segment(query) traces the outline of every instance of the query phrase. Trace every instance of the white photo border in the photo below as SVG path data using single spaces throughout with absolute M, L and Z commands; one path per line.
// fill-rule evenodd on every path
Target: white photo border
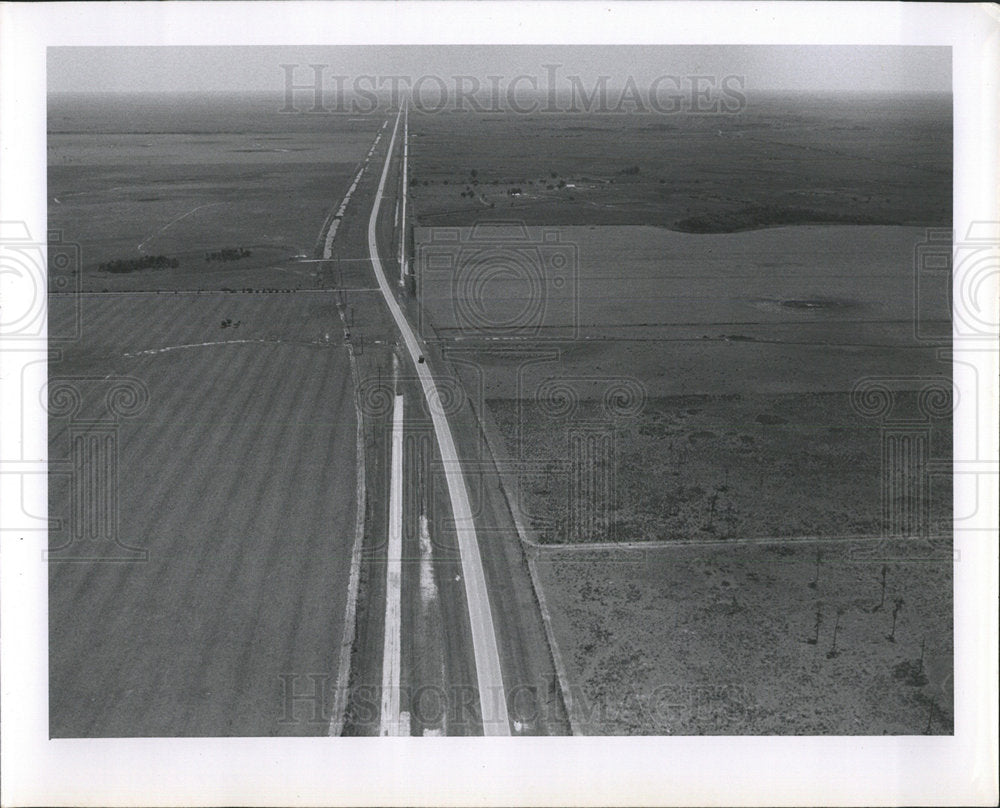
M 0 576 L 2 659 L 2 784 L 4 805 L 124 805 L 537 804 L 541 805 L 684 804 L 806 805 L 995 804 L 997 797 L 997 344 L 965 345 L 957 334 L 954 347 L 972 367 L 983 388 L 962 390 L 956 413 L 955 472 L 956 509 L 974 507 L 974 529 L 956 534 L 955 595 L 955 735 L 920 737 L 725 737 L 453 739 L 378 739 L 306 738 L 48 740 L 47 568 L 40 561 L 46 535 L 3 531 Z M 608 44 L 735 44 L 938 45 L 953 48 L 955 135 L 954 228 L 961 235 L 973 221 L 1000 221 L 997 208 L 998 40 L 998 13 L 985 4 L 566 2 L 290 2 L 45 3 L 0 5 L 0 220 L 26 222 L 31 233 L 46 234 L 46 47 L 67 45 Z M 0 350 L 0 402 L 3 414 L 2 473 L 34 468 L 18 498 L 3 497 L 3 523 L 13 513 L 46 513 L 45 418 L 40 406 L 23 410 L 19 384 L 24 368 L 45 359 L 45 339 L 4 344 Z M 5 306 L 27 292 L 0 279 Z M 971 445 L 959 439 L 973 423 L 979 436 Z

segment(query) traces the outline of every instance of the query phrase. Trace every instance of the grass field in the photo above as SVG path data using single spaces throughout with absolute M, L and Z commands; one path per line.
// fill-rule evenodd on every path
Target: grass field
M 916 284 L 913 256 L 926 237 L 922 228 L 837 226 L 784 227 L 732 234 L 694 235 L 650 227 L 615 226 L 502 228 L 481 226 L 477 228 L 416 228 L 416 240 L 425 336 L 446 341 L 462 338 L 490 355 L 511 344 L 560 351 L 559 364 L 618 370 L 639 378 L 649 395 L 747 392 L 750 383 L 756 391 L 781 393 L 848 390 L 861 375 L 893 368 L 904 374 L 934 366 L 934 347 L 914 339 Z M 516 380 L 498 371 L 488 381 L 491 395 L 517 395 Z M 944 322 L 950 318 L 946 299 L 921 306 L 924 315 Z M 566 257 L 566 267 L 555 273 L 548 264 L 554 254 Z M 453 267 L 443 268 L 440 255 L 453 256 Z
M 115 427 L 116 459 L 109 483 L 115 495 L 119 543 L 146 552 L 145 558 L 123 563 L 75 563 L 67 558 L 86 555 L 135 557 L 104 541 L 73 537 L 74 524 L 86 533 L 96 525 L 69 519 L 75 496 L 66 472 L 51 477 L 51 516 L 64 520 L 50 538 L 55 560 L 50 567 L 50 710 L 53 736 L 259 735 L 323 733 L 325 725 L 285 724 L 280 675 L 325 674 L 333 688 L 354 533 L 355 452 L 353 386 L 332 295 L 173 295 L 85 296 L 82 311 L 84 338 L 50 366 L 50 383 L 81 390 L 81 410 L 53 413 L 50 425 L 50 463 L 56 471 L 72 465 L 71 440 L 90 418 Z M 146 403 L 131 414 L 110 420 L 104 395 L 122 377 L 135 380 Z M 66 297 L 50 300 L 52 318 L 68 317 Z
M 488 402 L 501 429 L 514 443 L 527 470 L 520 475 L 519 497 L 522 510 L 540 542 L 732 540 L 751 537 L 876 536 L 891 528 L 882 516 L 882 496 L 887 484 L 881 464 L 883 428 L 858 415 L 846 394 L 825 394 L 677 396 L 647 399 L 641 416 L 609 416 L 599 401 L 582 402 L 571 413 L 553 417 L 546 407 L 503 399 Z M 945 466 L 929 480 L 927 531 L 933 535 L 947 535 L 951 529 L 951 473 Z M 948 418 L 926 423 L 933 456 L 947 461 L 952 451 Z M 607 455 L 571 449 L 584 434 L 608 440 Z M 915 511 L 921 505 L 916 498 L 897 497 L 895 508 Z M 582 468 L 592 468 L 594 480 L 580 482 Z
M 469 225 L 485 217 L 522 219 L 530 224 L 648 224 L 695 232 L 722 232 L 785 224 L 832 223 L 937 225 L 950 222 L 951 132 L 950 98 L 946 96 L 778 96 L 750 92 L 745 109 L 737 114 L 487 114 L 415 115 L 412 120 L 413 202 L 421 223 L 428 226 Z
M 577 719 L 587 734 L 880 735 L 949 734 L 953 732 L 951 551 L 947 541 L 937 546 L 915 542 L 791 544 L 680 547 L 630 552 L 550 552 L 537 563 L 553 612 L 553 623 L 574 692 Z M 894 635 L 892 614 L 901 597 Z M 886 584 L 883 603 L 881 581 L 884 567 Z
M 347 190 L 354 164 L 329 164 L 317 171 L 299 164 L 174 164 L 124 168 L 117 164 L 50 169 L 50 227 L 62 231 L 63 240 L 81 244 L 82 266 L 69 269 L 81 272 L 84 291 L 170 289 L 315 288 L 318 284 L 314 265 L 297 265 L 296 256 L 311 257 L 316 237 L 338 189 Z M 101 271 L 99 265 L 112 260 L 138 258 L 144 255 L 162 255 L 179 260 L 178 269 L 149 269 L 123 275 Z M 205 257 L 207 252 L 242 247 L 252 253 L 248 258 L 231 262 L 208 262 Z M 49 282 L 57 282 L 60 272 L 54 271 Z
M 77 317 L 82 329 L 76 341 L 62 342 L 50 365 L 50 509 L 57 526 L 50 532 L 50 731 L 57 737 L 325 734 L 332 714 L 356 521 L 357 461 L 355 391 L 338 305 L 349 301 L 331 290 L 340 273 L 311 261 L 324 221 L 344 196 L 382 121 L 281 115 L 279 99 L 260 96 L 51 96 L 49 99 L 49 227 L 78 248 L 82 260 L 50 266 L 50 289 L 83 289 L 83 295 L 49 295 L 50 334 L 73 333 Z M 319 719 L 307 709 L 289 709 L 288 696 L 310 686 L 312 675 L 321 677 Z M 108 261 L 136 262 L 145 257 L 164 256 L 166 266 L 113 274 L 99 267 Z
M 130 105 L 112 95 L 86 104 L 73 96 L 50 99 L 48 154 L 49 228 L 80 247 L 80 260 L 66 266 L 50 265 L 50 288 L 55 288 L 65 274 L 81 273 L 69 286 L 90 290 L 313 288 L 324 284 L 314 265 L 297 263 L 296 257 L 313 257 L 316 238 L 331 207 L 343 196 L 378 127 L 373 120 L 281 115 L 278 98 L 187 98 L 169 114 L 169 104 L 134 99 Z M 100 270 L 101 263 L 160 255 L 179 261 L 176 269 L 148 269 L 121 275 Z M 235 247 L 250 251 L 247 257 L 231 262 L 207 262 L 205 254 Z
M 439 341 L 476 383 L 514 461 L 512 507 L 520 509 L 549 607 L 579 730 L 587 734 L 946 734 L 953 733 L 950 370 L 944 342 L 918 340 L 917 325 L 948 333 L 949 300 L 916 299 L 917 257 L 927 229 L 951 224 L 951 120 L 948 99 L 752 97 L 740 115 L 621 116 L 484 115 L 413 117 L 413 199 L 419 297 L 425 337 Z M 891 409 L 876 416 L 851 391 L 876 379 L 893 390 Z M 921 446 L 916 471 L 901 466 L 892 441 L 905 425 L 904 446 Z M 933 389 L 945 390 L 942 408 L 925 407 Z
M 501 229 L 417 229 L 423 331 L 477 363 L 482 388 L 513 457 L 525 464 L 519 503 L 543 542 L 825 535 L 877 535 L 881 532 L 882 435 L 905 410 L 903 399 L 935 385 L 947 388 L 948 368 L 935 346 L 914 340 L 914 254 L 925 234 L 920 228 L 845 226 L 785 227 L 729 234 L 695 235 L 648 227 L 527 227 L 524 242 L 504 240 Z M 898 410 L 887 419 L 870 419 L 851 401 L 850 391 L 864 379 L 904 377 Z M 578 473 L 592 461 L 571 455 L 581 429 L 609 440 L 611 456 L 600 463 L 600 502 L 595 506 L 595 480 L 581 486 Z M 929 490 L 932 531 L 950 531 L 950 475 L 943 468 Z M 950 416 L 924 418 L 935 460 L 951 457 Z M 547 251 L 568 250 L 574 261 L 556 276 L 545 263 Z M 947 323 L 946 300 L 923 310 Z M 454 270 L 439 269 L 439 255 L 455 253 Z M 580 522 L 573 515 L 589 508 L 592 516 Z M 910 417 L 921 417 L 910 401 Z

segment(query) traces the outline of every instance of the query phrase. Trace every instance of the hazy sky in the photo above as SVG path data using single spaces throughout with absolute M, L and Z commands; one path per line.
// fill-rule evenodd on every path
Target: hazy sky
M 746 89 L 825 91 L 948 91 L 951 87 L 951 49 L 942 47 L 822 46 L 436 46 L 234 47 L 60 47 L 48 49 L 49 91 L 284 91 L 285 75 L 280 64 L 302 65 L 295 73 L 296 82 L 310 79 L 308 64 L 328 65 L 325 74 L 352 76 L 371 74 L 378 76 L 473 75 L 484 81 L 486 76 L 499 75 L 509 79 L 522 74 L 538 77 L 539 85 L 545 87 L 546 64 L 558 64 L 559 81 L 569 74 L 592 80 L 608 74 L 611 86 L 621 86 L 630 75 L 640 85 L 663 75 L 745 76 Z

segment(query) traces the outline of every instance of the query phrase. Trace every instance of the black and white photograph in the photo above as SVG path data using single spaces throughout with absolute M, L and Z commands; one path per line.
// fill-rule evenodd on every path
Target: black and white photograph
M 240 27 L 203 4 L 164 4 L 164 36 L 63 33 L 3 68 L 4 90 L 14 104 L 16 64 L 30 63 L 36 113 L 4 122 L 4 137 L 33 162 L 31 196 L 22 209 L 4 177 L 1 245 L 5 283 L 36 282 L 24 307 L 3 306 L 4 397 L 23 413 L 3 456 L 5 566 L 31 564 L 40 646 L 17 663 L 36 666 L 30 689 L 39 743 L 97 765 L 103 747 L 169 764 L 171 750 L 258 751 L 343 750 L 360 764 L 394 782 L 424 755 L 447 781 L 448 759 L 497 767 L 557 750 L 567 771 L 594 766 L 627 738 L 649 761 L 686 742 L 684 755 L 722 756 L 711 743 L 763 744 L 772 790 L 682 792 L 627 779 L 613 792 L 459 791 L 319 791 L 274 768 L 290 800 L 441 804 L 463 801 L 684 804 L 689 800 L 838 803 L 822 782 L 851 780 L 840 756 L 883 748 L 865 764 L 891 784 L 862 798 L 879 805 L 903 800 L 893 767 L 956 767 L 970 715 L 996 709 L 996 394 L 998 245 L 996 143 L 971 141 L 967 99 L 992 94 L 979 122 L 996 113 L 996 89 L 980 86 L 950 45 L 928 36 L 746 42 L 705 31 L 703 39 L 558 35 L 521 4 L 487 4 L 505 25 L 534 24 L 531 34 L 436 39 L 425 18 L 418 37 L 383 36 L 359 23 L 430 9 L 476 15 L 475 4 L 249 4 L 248 28 L 211 41 L 179 35 L 169 15 Z M 984 804 L 996 799 L 996 731 L 977 728 L 973 744 L 987 767 L 965 789 L 907 797 Z M 266 37 L 294 9 L 288 32 L 344 14 L 349 36 Z M 75 799 L 139 805 L 168 797 L 125 788 L 76 792 Z M 265 799 L 221 785 L 172 798 L 206 805 Z M 3 754 L 19 744 L 7 719 L 29 714 L 5 673 Z M 613 6 L 616 30 L 677 5 Z M 587 4 L 557 3 L 547 20 L 599 20 Z M 996 17 L 966 6 L 966 27 L 997 37 Z M 995 196 L 974 192 L 955 166 L 968 161 Z M 12 601 L 4 598 L 4 671 L 11 666 Z M 785 753 L 808 759 L 786 783 L 780 773 Z M 110 9 L 125 27 L 133 3 Z

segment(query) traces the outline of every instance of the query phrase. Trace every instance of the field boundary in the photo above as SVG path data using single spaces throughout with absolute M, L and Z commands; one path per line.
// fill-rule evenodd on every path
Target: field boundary
M 353 396 L 356 418 L 356 494 L 355 537 L 352 549 L 343 631 L 341 638 L 334 703 L 327 734 L 331 737 L 338 737 L 343 733 L 349 702 L 348 694 L 352 654 L 355 641 L 357 606 L 360 583 L 361 560 L 367 512 L 366 485 L 366 454 L 364 417 L 358 396 Z M 360 376 L 353 344 L 348 337 L 344 343 L 348 353 L 352 379 L 355 391 L 360 390 Z M 338 294 L 335 299 L 344 334 L 349 331 L 342 300 Z
M 597 552 L 615 550 L 650 550 L 697 546 L 706 547 L 721 547 L 737 545 L 810 543 L 865 542 L 897 541 L 905 537 L 898 536 L 869 534 L 845 535 L 768 536 L 727 539 L 711 539 L 641 540 L 577 543 L 573 542 L 545 543 L 539 542 L 524 525 L 512 493 L 518 488 L 510 478 L 510 469 L 517 465 L 506 452 L 504 440 L 485 402 L 483 402 L 484 413 L 480 415 L 476 406 L 472 406 L 482 429 L 499 475 L 521 541 L 530 549 L 537 552 Z M 927 536 L 909 538 L 914 541 L 950 541 L 953 537 L 949 534 L 934 534 Z
M 356 163 L 352 183 L 338 206 L 332 207 L 321 227 L 313 252 L 322 261 L 328 259 L 337 231 L 352 197 L 369 165 L 373 152 L 381 137 L 382 130 L 380 127 L 365 157 Z
M 351 558 L 348 587 L 346 598 L 344 624 L 340 647 L 334 704 L 327 736 L 336 737 L 342 734 L 346 718 L 350 669 L 356 630 L 357 599 L 360 582 L 361 557 L 367 512 L 365 475 L 366 468 L 363 414 L 357 396 L 353 396 L 356 415 L 356 492 L 355 535 Z M 356 359 L 352 345 L 347 343 L 352 379 L 357 390 L 360 383 Z M 343 320 L 343 312 L 338 305 L 338 311 Z
M 688 539 L 616 542 L 562 543 L 545 544 L 529 541 L 530 546 L 539 551 L 553 551 L 557 552 L 578 551 L 598 552 L 618 549 L 623 550 L 667 549 L 677 547 L 722 547 L 743 545 L 841 543 L 858 542 L 915 541 L 940 541 L 951 540 L 952 536 L 945 534 L 935 534 L 921 537 L 910 537 L 886 535 L 810 536 L 791 536 L 751 537 L 735 539 Z

